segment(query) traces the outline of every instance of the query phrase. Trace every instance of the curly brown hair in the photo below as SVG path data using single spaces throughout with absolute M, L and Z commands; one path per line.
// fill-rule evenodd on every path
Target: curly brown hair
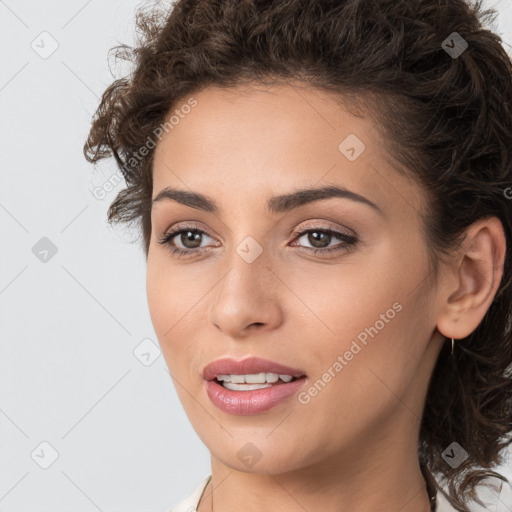
M 466 512 L 469 499 L 479 501 L 475 487 L 488 477 L 506 478 L 489 468 L 503 462 L 502 450 L 512 442 L 512 380 L 509 366 L 512 360 L 512 65 L 499 37 L 483 24 L 495 22 L 496 10 L 482 10 L 482 1 L 443 0 L 178 0 L 173 6 L 141 6 L 137 12 L 138 46 L 115 46 L 114 56 L 134 64 L 130 74 L 113 82 L 104 92 L 83 151 L 90 163 L 113 155 L 127 183 L 109 207 L 109 222 L 138 222 L 147 257 L 151 232 L 152 167 L 155 142 L 173 109 L 183 104 L 184 99 L 211 85 L 226 88 L 248 83 L 263 83 L 297 81 L 334 93 L 348 109 L 366 107 L 378 118 L 378 128 L 391 144 L 398 169 L 418 182 L 429 197 L 429 211 L 421 212 L 425 241 L 437 275 L 438 263 L 462 242 L 465 229 L 480 219 L 496 216 L 501 221 L 507 238 L 503 277 L 493 301 L 480 325 L 458 345 L 453 358 L 448 343 L 442 348 L 430 381 L 420 430 L 419 457 L 423 474 L 459 511 Z M 455 468 L 445 462 L 441 454 L 455 440 L 468 452 L 468 458 Z

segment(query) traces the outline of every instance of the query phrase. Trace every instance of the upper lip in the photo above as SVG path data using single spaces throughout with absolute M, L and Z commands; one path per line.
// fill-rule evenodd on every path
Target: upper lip
M 251 357 L 241 360 L 237 360 L 229 357 L 225 357 L 214 361 L 206 366 L 203 371 L 203 376 L 205 380 L 213 380 L 219 375 L 239 374 L 237 375 L 261 373 L 264 372 L 288 375 L 299 378 L 306 375 L 302 370 L 289 367 L 270 360 L 257 357 Z

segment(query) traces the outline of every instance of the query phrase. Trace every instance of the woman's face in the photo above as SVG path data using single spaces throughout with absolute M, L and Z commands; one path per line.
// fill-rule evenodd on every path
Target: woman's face
M 354 117 L 339 107 L 329 95 L 310 88 L 291 85 L 223 90 L 211 87 L 194 96 L 193 107 L 181 110 L 155 149 L 153 199 L 166 187 L 209 197 L 205 209 L 195 200 L 189 206 L 168 196 L 154 202 L 151 213 L 152 231 L 147 263 L 147 295 L 152 322 L 180 399 L 194 428 L 214 457 L 230 468 L 253 472 L 285 472 L 343 457 L 366 464 L 373 457 L 383 457 L 395 450 L 417 450 L 417 434 L 428 381 L 442 341 L 436 327 L 435 292 L 418 213 L 425 199 L 419 187 L 399 176 L 386 159 L 386 146 L 370 117 Z M 257 356 L 300 370 L 305 376 L 290 395 L 269 408 L 266 401 L 255 403 L 257 393 L 249 391 L 224 391 L 232 400 L 223 408 L 213 403 L 206 389 L 212 385 L 222 395 L 222 384 L 204 381 L 203 370 L 210 362 L 228 357 L 239 360 Z M 334 186 L 360 196 L 319 196 L 310 202 L 304 193 L 291 200 L 272 199 L 306 189 L 314 190 Z M 163 244 L 158 241 L 175 228 L 185 229 Z M 189 252 L 178 258 L 171 248 Z

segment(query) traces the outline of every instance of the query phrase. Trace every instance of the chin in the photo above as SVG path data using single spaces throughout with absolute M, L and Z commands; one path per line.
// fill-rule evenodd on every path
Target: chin
M 225 466 L 237 471 L 256 474 L 279 474 L 297 470 L 303 467 L 306 463 L 303 456 L 298 452 L 296 448 L 301 443 L 295 444 L 287 443 L 285 446 L 281 441 L 277 446 L 267 438 L 267 431 L 259 436 L 255 436 L 250 433 L 243 438 L 239 437 L 231 439 L 221 446 L 218 445 L 212 446 L 205 443 L 211 454 Z

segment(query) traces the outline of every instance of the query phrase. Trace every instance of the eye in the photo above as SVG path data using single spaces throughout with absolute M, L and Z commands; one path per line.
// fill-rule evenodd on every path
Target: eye
M 302 245 L 297 245 L 303 250 L 314 253 L 329 253 L 335 251 L 346 251 L 354 247 L 359 241 L 356 236 L 329 228 L 318 226 L 297 232 L 293 240 L 299 240 L 307 236 L 306 242 L 311 244 L 311 247 L 306 247 Z M 158 240 L 158 243 L 167 246 L 171 253 L 179 257 L 185 257 L 192 256 L 200 252 L 205 252 L 201 245 L 204 237 L 211 238 L 207 233 L 194 225 L 184 226 L 181 225 L 166 233 L 162 238 Z M 334 238 L 342 241 L 333 247 L 328 247 L 330 243 Z
M 165 234 L 158 242 L 163 245 L 166 245 L 171 252 L 179 257 L 193 255 L 198 252 L 200 252 L 200 243 L 205 235 L 209 238 L 211 238 L 207 233 L 193 225 L 189 226 L 183 226 L 181 225 Z M 181 246 L 176 246 L 174 239 L 176 239 Z
M 317 227 L 313 227 L 299 232 L 296 241 L 304 238 L 307 243 L 311 244 L 312 247 L 305 247 L 301 245 L 301 248 L 314 253 L 329 253 L 335 251 L 348 250 L 354 247 L 358 243 L 358 239 L 356 236 L 329 228 L 319 226 Z M 330 243 L 334 238 L 342 241 L 333 247 L 328 247 Z

